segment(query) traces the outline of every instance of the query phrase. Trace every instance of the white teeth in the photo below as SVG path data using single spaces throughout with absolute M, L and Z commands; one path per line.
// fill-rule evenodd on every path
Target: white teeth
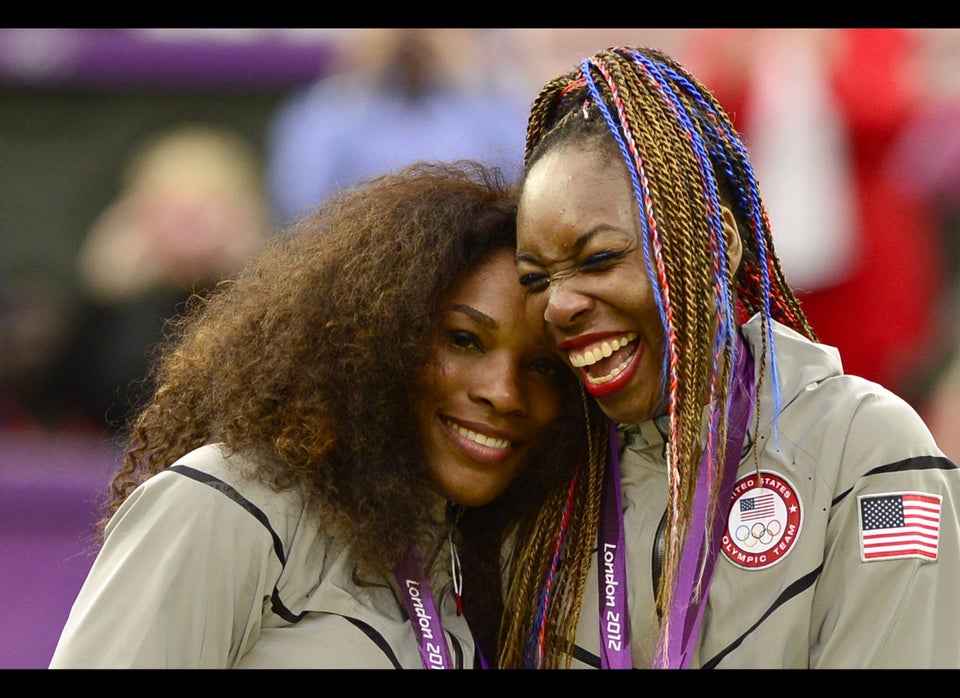
M 598 377 L 594 377 L 588 374 L 586 376 L 587 381 L 592 385 L 602 385 L 614 379 L 623 371 L 633 358 L 632 355 L 622 363 L 613 369 L 606 375 Z
M 510 447 L 510 441 L 483 435 L 448 421 L 448 425 L 463 436 L 481 445 L 492 448 L 505 449 Z
M 610 343 L 605 341 L 598 347 L 586 350 L 583 354 L 576 354 L 570 353 L 569 358 L 572 366 L 577 367 L 589 366 L 598 362 L 602 359 L 611 356 L 614 352 L 630 343 L 637 338 L 637 334 L 632 332 L 617 340 Z M 607 381 L 622 370 L 624 366 L 619 366 L 613 374 L 605 377 Z

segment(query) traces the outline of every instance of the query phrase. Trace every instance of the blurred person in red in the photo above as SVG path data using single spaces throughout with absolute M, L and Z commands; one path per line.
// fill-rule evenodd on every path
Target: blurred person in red
M 945 278 L 936 309 L 936 330 L 925 356 L 919 357 L 915 365 L 913 390 L 920 411 L 947 455 L 954 459 L 960 458 L 960 431 L 956 428 L 960 412 L 960 29 L 914 29 L 920 49 L 920 89 L 922 93 L 912 119 L 897 135 L 884 164 L 887 176 L 898 179 L 911 194 L 921 197 L 931 208 L 942 248 Z
M 894 28 L 844 28 L 836 29 L 735 29 L 691 31 L 686 60 L 729 108 L 755 155 L 757 173 L 767 193 L 770 215 L 786 273 L 820 339 L 841 349 L 845 371 L 889 386 L 916 406 L 918 398 L 913 389 L 917 357 L 925 353 L 933 335 L 944 274 L 940 241 L 929 203 L 905 186 L 903 175 L 882 166 L 897 136 L 911 122 L 922 98 L 918 68 L 919 35 L 916 31 Z M 770 75 L 780 66 L 788 72 Z

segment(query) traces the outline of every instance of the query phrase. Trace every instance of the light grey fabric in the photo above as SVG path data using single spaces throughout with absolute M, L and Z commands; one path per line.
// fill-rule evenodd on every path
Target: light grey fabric
M 779 533 L 781 547 L 767 551 L 765 562 L 746 567 L 722 553 L 717 563 L 692 667 L 745 668 L 804 668 L 933 667 L 960 668 L 960 534 L 957 509 L 960 498 L 960 472 L 943 455 L 922 420 L 908 404 L 881 386 L 843 373 L 836 350 L 811 342 L 779 324 L 775 329 L 782 407 L 773 431 L 774 402 L 770 366 L 766 368 L 761 396 L 759 434 L 751 416 L 749 444 L 738 469 L 738 481 L 756 474 L 755 444 L 759 451 L 759 468 L 791 498 L 779 498 L 778 515 L 769 518 L 797 525 L 793 534 Z M 622 428 L 622 480 L 633 657 L 635 668 L 652 666 L 658 624 L 653 609 L 652 559 L 655 533 L 668 499 L 663 437 L 653 422 Z M 917 492 L 942 496 L 937 560 L 905 558 L 861 561 L 860 496 Z M 577 639 L 580 669 L 599 662 L 596 559 L 587 584 Z M 755 317 L 743 329 L 754 356 L 760 357 L 760 323 Z M 787 506 L 800 506 L 796 512 L 787 513 Z
M 279 493 L 238 475 L 249 463 L 235 456 L 228 461 L 217 445 L 199 448 L 138 487 L 111 520 L 104 545 L 76 599 L 50 664 L 51 668 L 87 667 L 92 668 L 395 668 L 423 668 L 416 639 L 394 590 L 396 580 L 384 579 L 369 587 L 353 583 L 354 566 L 349 552 L 332 544 L 304 509 L 302 498 L 294 491 Z M 451 662 L 458 667 L 474 667 L 474 643 L 464 618 L 456 615 L 445 545 L 433 567 L 431 582 L 447 636 Z

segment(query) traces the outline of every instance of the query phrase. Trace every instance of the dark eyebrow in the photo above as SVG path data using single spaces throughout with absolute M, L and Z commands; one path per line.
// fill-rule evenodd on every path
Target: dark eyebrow
M 457 311 L 466 315 L 479 324 L 489 328 L 494 329 L 498 327 L 497 323 L 494 319 L 470 306 L 463 304 L 455 304 L 449 308 L 449 312 Z
M 590 240 L 600 232 L 609 230 L 616 231 L 620 229 L 604 224 L 598 224 L 575 239 L 571 247 L 571 256 L 577 256 Z M 515 259 L 518 262 L 524 261 L 535 265 L 539 263 L 530 253 L 518 252 Z

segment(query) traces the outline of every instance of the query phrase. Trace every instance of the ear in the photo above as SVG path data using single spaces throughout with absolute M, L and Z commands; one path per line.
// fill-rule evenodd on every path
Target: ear
M 721 212 L 723 224 L 723 229 L 726 241 L 728 260 L 733 274 L 735 275 L 739 267 L 741 261 L 743 249 L 736 220 L 732 211 L 726 206 L 721 206 Z

